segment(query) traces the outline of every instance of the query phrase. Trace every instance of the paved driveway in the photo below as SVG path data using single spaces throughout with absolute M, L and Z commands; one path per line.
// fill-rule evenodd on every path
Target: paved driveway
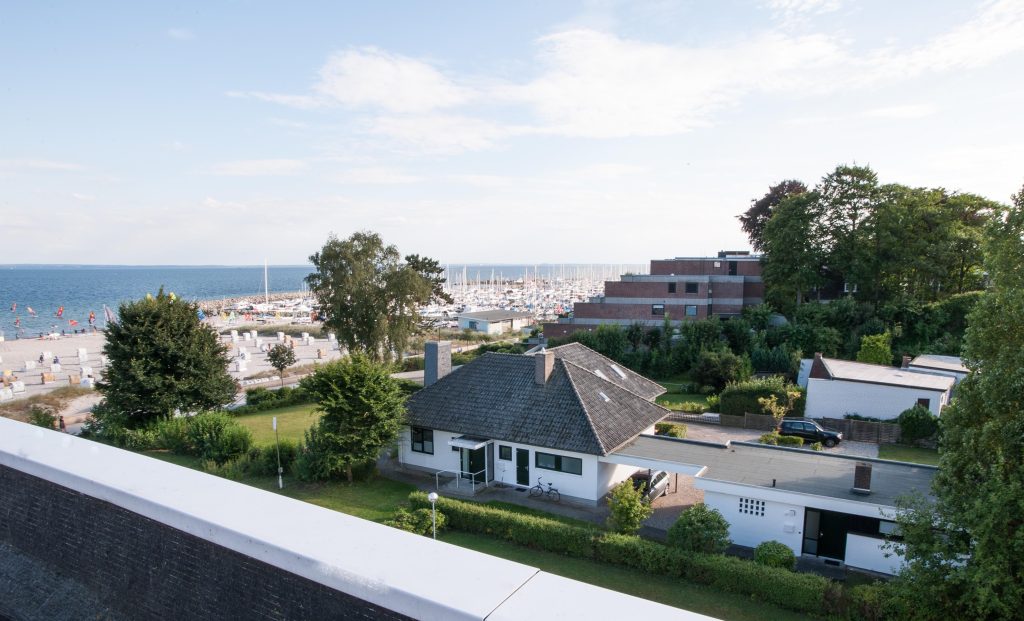
M 757 442 L 759 438 L 764 432 L 756 430 L 745 429 L 718 425 L 687 422 L 687 439 L 700 440 L 719 443 L 723 444 L 730 441 L 736 441 Z M 832 449 L 824 448 L 824 452 L 874 458 L 878 458 L 878 445 L 872 443 L 844 441 Z

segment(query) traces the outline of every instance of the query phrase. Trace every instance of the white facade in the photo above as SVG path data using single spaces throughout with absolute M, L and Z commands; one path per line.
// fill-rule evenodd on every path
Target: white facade
M 550 483 L 563 495 L 594 502 L 600 501 L 613 486 L 628 478 L 639 469 L 635 466 L 628 466 L 599 462 L 598 456 L 494 440 L 487 443 L 493 444 L 494 472 L 488 474 L 488 479 L 511 486 L 517 486 L 517 461 L 520 449 L 528 451 L 528 483 L 525 487 L 536 485 L 540 476 L 545 484 Z M 434 472 L 445 470 L 455 474 L 461 471 L 461 453 L 449 445 L 449 441 L 464 434 L 433 430 L 433 454 L 412 451 L 410 427 L 405 427 L 400 435 L 399 459 L 402 464 Z M 537 451 L 549 454 L 581 459 L 583 473 L 579 475 L 536 467 L 536 455 Z M 511 460 L 500 458 L 502 446 L 510 447 Z
M 786 545 L 798 556 L 805 554 L 804 529 L 807 509 L 889 520 L 893 518 L 894 508 L 876 504 L 815 495 L 750 485 L 705 479 L 698 477 L 694 479 L 695 487 L 704 491 L 704 503 L 709 507 L 718 510 L 729 524 L 730 539 L 737 545 L 755 547 L 762 542 L 774 540 Z M 887 552 L 882 549 L 883 537 L 846 532 L 845 557 L 839 559 L 851 567 L 889 574 L 895 574 L 903 564 L 903 557 L 896 555 L 886 558 Z
M 810 418 L 842 418 L 847 414 L 858 414 L 862 416 L 888 420 L 897 418 L 900 413 L 916 405 L 919 399 L 927 399 L 929 411 L 938 416 L 942 408 L 948 403 L 950 391 L 940 391 L 911 387 L 876 384 L 836 379 L 823 379 L 809 378 L 807 386 L 807 397 L 806 416 Z
M 523 328 L 534 325 L 533 319 L 528 317 L 508 319 L 492 321 L 470 317 L 459 317 L 458 321 L 460 330 L 469 329 L 473 331 L 493 335 L 522 330 Z

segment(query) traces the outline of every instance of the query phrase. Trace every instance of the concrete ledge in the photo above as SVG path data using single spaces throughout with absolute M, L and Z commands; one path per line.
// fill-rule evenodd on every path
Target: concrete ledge
M 0 463 L 4 466 L 108 503 L 383 608 L 418 619 L 520 619 L 529 611 L 543 611 L 540 617 L 574 619 L 626 618 L 665 619 L 709 619 L 700 615 L 542 573 L 534 568 L 418 536 L 258 489 L 76 437 L 0 418 Z

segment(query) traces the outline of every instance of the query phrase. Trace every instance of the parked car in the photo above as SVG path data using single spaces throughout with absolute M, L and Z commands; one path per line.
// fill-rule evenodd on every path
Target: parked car
M 669 480 L 668 473 L 664 471 L 642 470 L 632 475 L 631 478 L 634 488 L 638 489 L 643 485 L 648 499 L 652 501 L 657 498 L 663 495 L 667 492 Z
M 779 425 L 777 430 L 780 435 L 802 437 L 806 443 L 820 442 L 825 446 L 830 448 L 836 446 L 843 438 L 842 432 L 835 432 L 823 429 L 817 422 L 807 419 L 784 419 Z

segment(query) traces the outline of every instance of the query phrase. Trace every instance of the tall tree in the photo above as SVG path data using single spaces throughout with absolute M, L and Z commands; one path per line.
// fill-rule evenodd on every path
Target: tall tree
M 763 252 L 766 248 L 764 242 L 764 229 L 774 212 L 775 208 L 790 196 L 806 192 L 807 188 L 805 184 L 797 180 L 784 180 L 770 187 L 763 197 L 751 201 L 751 206 L 742 214 L 738 216 L 743 230 L 747 235 L 754 250 Z
M 789 197 L 779 204 L 764 231 L 764 240 L 763 277 L 774 298 L 782 298 L 773 300 L 779 308 L 788 308 L 792 299 L 798 307 L 802 303 L 807 292 L 813 287 L 821 283 L 822 252 L 820 240 L 815 237 L 816 223 L 820 216 L 818 196 L 815 192 L 807 192 Z
M 370 232 L 358 232 L 343 241 L 332 235 L 321 250 L 309 257 L 316 270 L 305 278 L 326 317 L 324 322 L 351 351 L 362 351 L 375 360 L 389 360 L 400 355 L 421 323 L 418 308 L 435 300 L 452 301 L 443 290 L 443 270 L 435 260 L 410 254 L 403 261 L 396 247 L 385 244 L 378 234 Z
M 353 482 L 353 467 L 370 462 L 377 458 L 383 449 L 394 441 L 404 420 L 406 396 L 397 380 L 391 377 L 387 366 L 373 361 L 363 354 L 355 353 L 351 357 L 323 365 L 314 373 L 301 381 L 301 386 L 312 395 L 322 416 L 317 423 L 306 432 L 303 456 L 299 465 L 300 472 L 315 480 L 336 478 L 343 474 L 349 482 Z
M 900 518 L 909 563 L 896 583 L 907 602 L 906 616 L 921 619 L 1018 619 L 1024 607 L 1024 442 L 1024 277 L 1024 189 L 1014 197 L 1014 205 L 993 217 L 987 229 L 986 264 L 992 284 L 970 314 L 963 356 L 971 373 L 959 384 L 956 399 L 942 413 L 943 438 L 940 465 L 933 484 L 934 504 L 921 499 L 909 504 L 910 511 Z
M 825 176 L 815 189 L 819 202 L 819 217 L 816 221 L 816 228 L 826 256 L 826 267 L 832 274 L 837 285 L 857 285 L 858 289 L 868 287 L 872 284 L 870 232 L 868 224 L 871 220 L 878 198 L 877 174 L 868 167 L 844 165 L 838 165 L 834 171 Z
M 177 410 L 188 412 L 222 407 L 233 400 L 237 389 L 236 383 L 227 371 L 227 350 L 214 331 L 198 319 L 198 305 L 178 299 L 173 293 L 165 294 L 162 287 L 156 296 L 148 295 L 142 300 L 122 303 L 119 308 L 119 320 L 108 325 L 103 353 L 110 359 L 102 381 L 97 382 L 97 388 L 103 395 L 107 405 L 123 417 L 128 425 L 139 426 L 151 421 L 169 417 Z

